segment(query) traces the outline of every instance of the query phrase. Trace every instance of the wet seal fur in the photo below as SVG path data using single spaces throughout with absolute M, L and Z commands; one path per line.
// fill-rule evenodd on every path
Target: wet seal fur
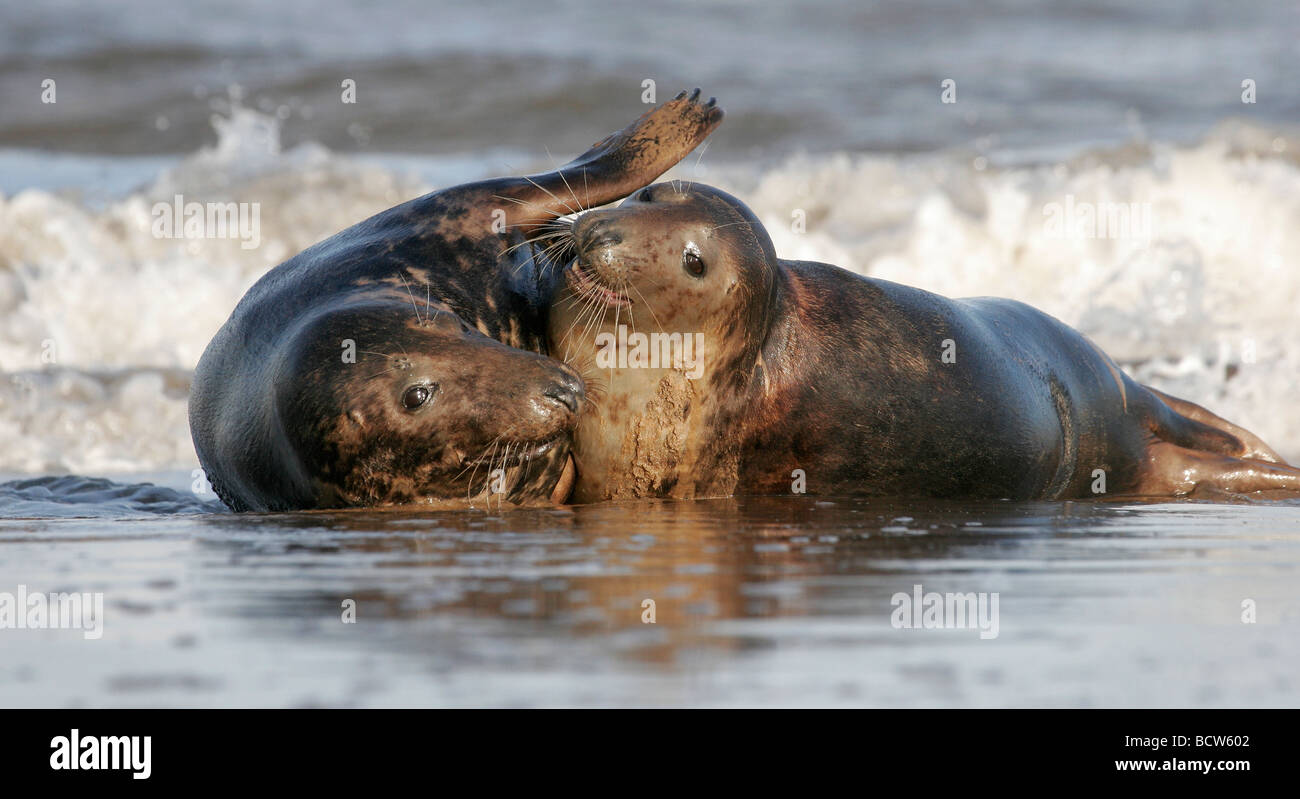
M 205 474 L 222 500 L 234 510 L 273 510 L 428 503 L 456 507 L 502 500 L 519 505 L 565 500 L 572 485 L 571 431 L 585 400 L 585 386 L 573 370 L 546 356 L 545 315 L 557 272 L 546 268 L 556 218 L 617 200 L 652 181 L 692 151 L 721 121 L 722 111 L 696 91 L 663 104 L 553 173 L 482 181 L 437 191 L 378 214 L 300 253 L 270 271 L 252 287 L 206 349 L 195 372 L 189 410 L 193 441 Z
M 647 187 L 614 209 L 586 212 L 571 227 L 576 254 L 548 320 L 552 350 L 606 385 L 604 399 L 584 412 L 575 433 L 576 501 L 666 496 L 687 497 L 792 493 L 801 477 L 807 494 L 1033 499 L 1134 495 L 1174 496 L 1201 490 L 1245 493 L 1271 489 L 1300 490 L 1300 474 L 1252 434 L 1198 406 L 1135 383 L 1085 336 L 1024 303 L 998 298 L 951 299 L 820 263 L 778 259 L 764 226 L 740 200 L 706 185 L 673 182 Z M 618 325 L 653 333 L 701 334 L 702 373 L 693 381 L 677 363 L 653 368 L 599 358 Z

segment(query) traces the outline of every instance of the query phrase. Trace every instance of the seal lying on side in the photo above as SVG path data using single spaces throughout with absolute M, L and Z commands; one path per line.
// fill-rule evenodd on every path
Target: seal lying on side
M 665 103 L 553 173 L 478 182 L 438 191 L 385 211 L 302 252 L 269 272 L 251 288 L 207 348 L 196 370 L 190 402 L 190 425 L 199 460 L 219 497 L 234 510 L 274 510 L 415 503 L 474 504 L 495 495 L 517 504 L 564 500 L 572 486 L 573 468 L 568 452 L 572 427 L 584 401 L 584 384 L 572 370 L 545 356 L 545 299 L 556 276 L 545 272 L 531 245 L 548 237 L 545 226 L 561 215 L 617 200 L 663 173 L 697 146 L 720 123 L 722 111 L 696 93 Z
M 551 350 L 606 384 L 606 397 L 579 420 L 574 452 L 579 472 L 574 501 L 653 496 L 720 496 L 735 493 L 789 493 L 803 475 L 808 493 L 1025 499 L 1089 497 L 1097 494 L 1182 495 L 1202 485 L 1234 492 L 1300 488 L 1300 474 L 1253 435 L 1197 406 L 1136 384 L 1083 335 L 1023 303 L 993 298 L 955 300 L 818 263 L 780 260 L 758 218 L 734 196 L 700 184 L 666 183 L 639 191 L 617 208 L 581 214 L 571 228 L 577 254 L 550 318 Z

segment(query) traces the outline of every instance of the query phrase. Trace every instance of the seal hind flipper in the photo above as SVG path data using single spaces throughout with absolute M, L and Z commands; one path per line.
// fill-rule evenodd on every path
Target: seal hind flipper
M 1219 454 L 1183 447 L 1164 441 L 1159 441 L 1149 445 L 1145 473 L 1136 493 L 1141 495 L 1186 496 L 1200 489 L 1214 489 L 1239 494 L 1273 491 L 1300 492 L 1300 470 L 1285 464 Z
M 1226 430 L 1207 424 L 1178 412 L 1153 391 L 1144 398 L 1144 410 L 1151 434 L 1160 440 L 1187 449 L 1222 455 L 1247 457 L 1247 448 L 1239 438 Z
M 1148 386 L 1143 386 L 1176 414 L 1205 426 L 1216 429 L 1233 437 L 1239 442 L 1241 448 L 1226 454 L 1285 465 L 1290 465 L 1257 436 L 1249 431 L 1220 417 L 1199 405 L 1170 395 Z

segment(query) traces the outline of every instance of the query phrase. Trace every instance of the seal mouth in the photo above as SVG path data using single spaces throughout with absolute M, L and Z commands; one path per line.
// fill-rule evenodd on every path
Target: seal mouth
M 464 466 L 486 466 L 490 468 L 511 468 L 544 456 L 556 449 L 566 438 L 568 434 L 562 433 L 540 442 L 515 444 L 503 449 L 499 447 L 489 453 L 464 462 Z M 510 447 L 518 447 L 517 452 Z
M 631 307 L 632 301 L 627 295 L 607 287 L 591 267 L 580 258 L 575 258 L 565 272 L 567 281 L 572 289 L 582 297 L 596 297 L 608 305 L 616 307 Z

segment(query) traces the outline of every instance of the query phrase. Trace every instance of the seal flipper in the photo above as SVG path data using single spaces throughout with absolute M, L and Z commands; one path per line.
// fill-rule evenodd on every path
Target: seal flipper
M 1300 470 L 1287 465 L 1246 458 L 1241 458 L 1185 448 L 1165 441 L 1159 441 L 1149 445 L 1145 473 L 1136 493 L 1146 495 L 1185 496 L 1199 489 L 1211 488 L 1241 494 L 1269 491 L 1300 492 Z
M 1253 433 L 1220 417 L 1199 405 L 1172 396 L 1148 386 L 1143 386 L 1175 413 L 1185 418 L 1233 436 L 1242 445 L 1239 450 L 1227 453 L 1241 457 L 1281 464 L 1288 465 L 1274 450 Z
M 573 456 L 571 454 L 566 457 L 561 474 L 548 500 L 553 504 L 565 504 L 569 502 L 576 482 L 576 469 Z
M 1149 423 L 1153 435 L 1160 440 L 1187 449 L 1228 456 L 1247 456 L 1247 449 L 1240 439 L 1225 430 L 1211 426 L 1178 413 L 1156 397 L 1147 410 L 1150 416 Z
M 1290 466 L 1254 435 L 1199 406 L 1141 385 L 1151 438 L 1147 443 L 1141 479 L 1136 493 L 1145 495 L 1184 496 L 1202 488 L 1241 494 L 1277 490 L 1300 492 L 1300 469 Z
M 684 91 L 674 99 L 652 109 L 625 128 L 601 140 L 577 158 L 551 172 L 525 177 L 503 179 L 494 187 L 496 196 L 512 201 L 512 208 L 507 209 L 507 225 L 528 234 L 546 222 L 558 217 L 614 202 L 649 184 L 692 152 L 722 121 L 724 113 L 712 97 L 707 103 L 699 102 L 700 89 L 688 97 Z

